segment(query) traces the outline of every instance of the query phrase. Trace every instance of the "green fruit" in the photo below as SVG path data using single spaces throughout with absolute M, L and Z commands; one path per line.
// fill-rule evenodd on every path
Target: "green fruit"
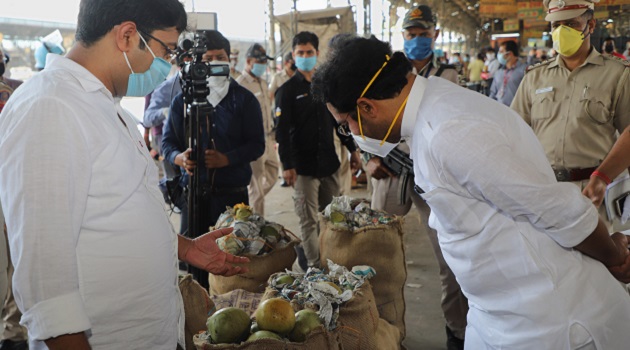
M 288 334 L 293 328 L 295 324 L 295 315 L 291 304 L 286 300 L 279 298 L 273 298 L 264 301 L 259 305 L 255 313 L 256 322 L 261 330 L 266 330 L 278 333 L 282 335 Z
M 332 223 L 340 223 L 344 222 L 346 218 L 344 214 L 340 212 L 332 212 L 330 215 L 330 219 Z
M 322 324 L 318 314 L 314 311 L 308 309 L 304 309 L 299 311 L 295 314 L 296 318 L 296 322 L 294 328 L 290 334 L 289 337 L 290 340 L 296 342 L 304 342 L 312 331 L 318 327 Z
M 246 339 L 249 333 L 251 320 L 247 313 L 240 309 L 232 307 L 229 307 L 221 309 L 208 318 L 206 325 L 213 343 L 217 344 L 226 343 L 239 343 Z
M 262 330 L 254 333 L 250 335 L 247 341 L 254 341 L 260 339 L 271 339 L 282 340 L 281 336 L 275 333 L 268 331 Z
M 235 215 L 236 219 L 241 221 L 245 221 L 250 217 L 252 213 L 251 210 L 244 208 L 240 208 L 236 211 Z
M 287 274 L 286 274 L 279 276 L 276 280 L 276 284 L 282 285 L 283 284 L 292 284 L 295 280 L 295 278 Z

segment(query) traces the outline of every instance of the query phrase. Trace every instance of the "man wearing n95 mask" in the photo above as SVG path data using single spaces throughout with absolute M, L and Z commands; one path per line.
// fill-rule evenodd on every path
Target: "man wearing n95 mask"
M 199 142 L 200 146 L 206 150 L 204 160 L 207 171 L 196 173 L 196 161 L 189 160 L 192 149 L 188 148 L 184 108 L 183 93 L 176 96 L 171 106 L 170 114 L 163 131 L 162 148 L 165 160 L 180 168 L 185 180 L 180 183 L 184 187 L 189 181 L 189 176 L 201 176 L 202 181 L 208 184 L 208 192 L 206 207 L 210 209 L 203 218 L 207 221 L 201 225 L 207 227 L 213 226 L 220 214 L 224 212 L 226 207 L 249 202 L 247 187 L 250 182 L 252 174 L 250 163 L 262 155 L 265 147 L 263 124 L 260 105 L 255 96 L 231 78 L 224 76 L 210 76 L 208 80 L 209 94 L 206 99 L 215 108 L 208 123 L 210 130 L 204 130 L 204 136 Z M 202 60 L 213 65 L 229 65 L 230 43 L 220 32 L 213 30 L 203 32 L 208 51 L 202 56 Z M 189 266 L 189 270 L 201 285 L 208 289 L 208 272 Z M 187 203 L 183 203 L 182 214 L 181 234 L 188 235 Z

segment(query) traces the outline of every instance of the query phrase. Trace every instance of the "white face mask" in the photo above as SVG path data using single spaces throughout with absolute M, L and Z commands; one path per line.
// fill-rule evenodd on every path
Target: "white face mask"
M 495 58 L 495 54 L 493 53 L 487 53 L 486 56 L 488 60 L 493 60 Z
M 385 141 L 385 142 L 365 136 L 364 138 L 359 135 L 351 134 L 361 150 L 383 158 L 387 156 L 400 142 L 392 143 Z
M 230 78 L 225 76 L 212 76 L 207 79 L 208 86 L 210 91 L 207 97 L 208 102 L 215 107 L 223 100 L 227 94 L 229 90 Z M 229 65 L 229 62 L 219 61 L 213 61 L 209 63 L 212 65 Z

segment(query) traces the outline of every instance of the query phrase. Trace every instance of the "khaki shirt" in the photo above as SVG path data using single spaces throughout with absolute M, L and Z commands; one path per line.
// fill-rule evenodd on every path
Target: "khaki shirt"
M 272 132 L 273 124 L 271 109 L 271 101 L 267 83 L 264 79 L 256 78 L 246 71 L 243 72 L 235 81 L 247 89 L 254 94 L 260 104 L 263 120 L 263 124 L 265 135 L 269 135 Z
M 618 92 L 618 86 L 624 69 L 629 69 L 622 60 L 603 56 L 593 48 L 584 64 L 577 68 L 572 72 L 568 70 L 560 56 L 553 60 L 546 61 L 529 68 L 516 94 L 511 106 L 529 124 L 540 141 L 552 167 L 579 168 L 588 168 L 598 166 L 610 150 L 617 137 L 617 132 L 622 132 L 630 123 L 630 79 L 627 79 Z M 613 118 L 611 111 L 616 96 L 618 101 Z
M 269 91 L 273 96 L 278 89 L 280 87 L 287 81 L 292 77 L 288 75 L 288 74 L 285 69 L 282 69 L 282 70 L 274 75 L 269 86 Z
M 419 73 L 414 66 L 413 73 L 422 76 L 427 77 L 434 76 L 440 68 L 441 64 L 434 54 L 432 61 L 424 67 L 423 67 Z M 440 76 L 442 78 L 450 81 L 458 85 L 458 71 L 454 68 L 447 68 L 443 70 Z M 428 76 L 426 73 L 430 66 L 430 70 Z

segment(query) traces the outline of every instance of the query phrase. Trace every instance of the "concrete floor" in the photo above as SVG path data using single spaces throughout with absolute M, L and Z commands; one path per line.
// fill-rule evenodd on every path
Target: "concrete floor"
M 407 336 L 403 344 L 408 350 L 441 350 L 446 349 L 445 325 L 440 306 L 441 289 L 438 274 L 438 267 L 429 241 L 426 235 L 419 232 L 419 216 L 413 207 L 409 214 L 405 219 L 404 235 L 408 276 L 405 290 L 406 310 L 405 315 L 407 332 Z M 265 218 L 283 225 L 293 232 L 299 233 L 298 219 L 295 213 L 292 199 L 293 189 L 281 187 L 280 180 L 266 197 L 265 209 L 266 213 Z M 368 198 L 368 192 L 364 187 L 352 191 L 351 196 L 358 198 Z M 179 228 L 179 215 L 173 213 L 171 217 L 175 228 Z

